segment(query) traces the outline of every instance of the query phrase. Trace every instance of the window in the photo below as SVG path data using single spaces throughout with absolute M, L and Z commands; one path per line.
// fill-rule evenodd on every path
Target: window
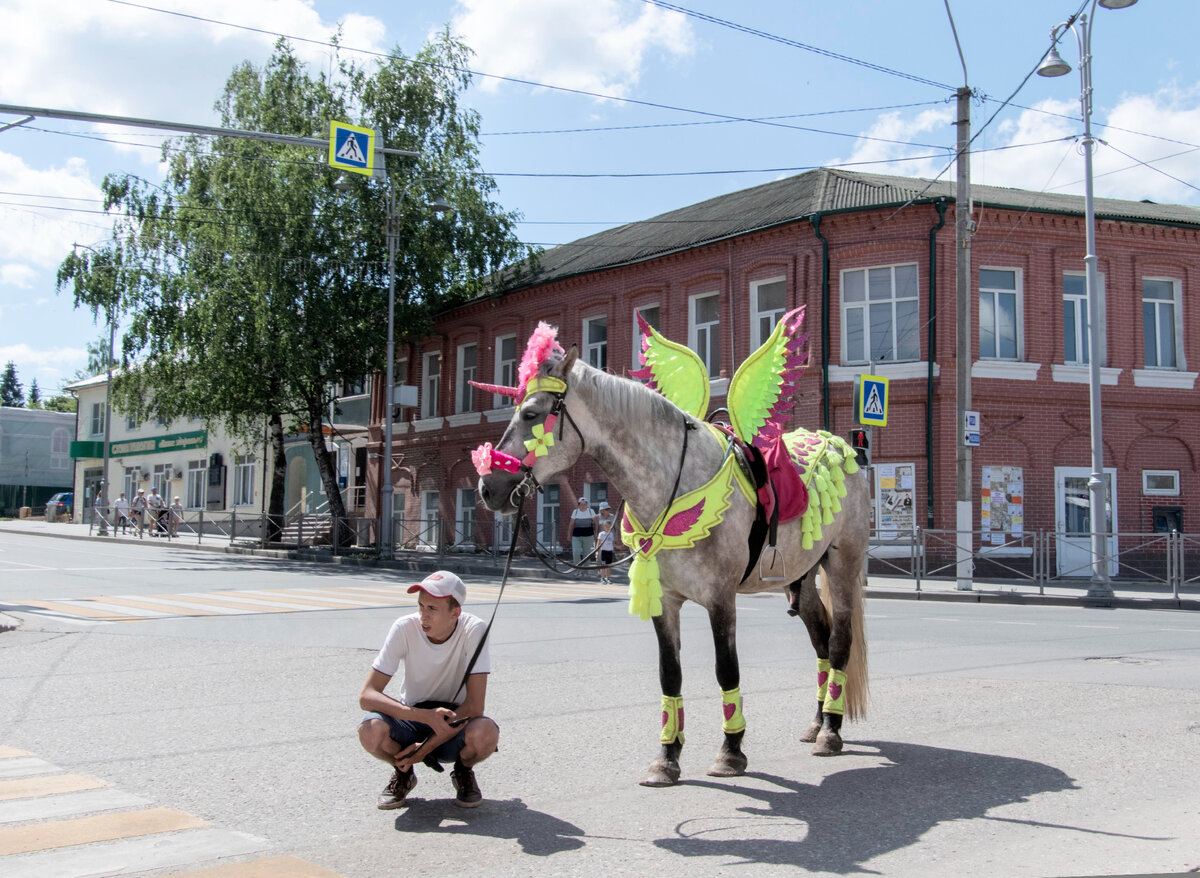
M 123 489 L 127 499 L 131 501 L 135 497 L 138 486 L 140 473 L 136 467 L 128 467 L 124 468 L 123 485 Z
M 537 532 L 539 542 L 552 551 L 558 551 L 559 544 L 560 486 L 556 484 L 543 486 L 543 490 L 538 496 L 537 521 Z
M 440 376 L 441 356 L 440 352 L 430 352 L 423 355 L 423 396 L 421 408 L 421 417 L 426 418 L 438 417 L 438 398 L 440 391 Z
M 584 347 L 583 351 L 585 361 L 590 365 L 598 369 L 603 370 L 607 368 L 607 317 L 595 317 L 584 320 L 583 327 Z
M 400 385 L 407 384 L 408 380 L 408 358 L 402 358 L 395 361 L 394 367 L 393 378 L 395 384 Z
M 601 502 L 607 501 L 608 493 L 608 487 L 607 482 L 598 482 L 596 483 L 586 483 L 584 487 L 584 495 L 588 500 L 590 508 L 594 511 L 597 511 Z
M 253 455 L 238 455 L 235 457 L 233 506 L 252 506 L 254 501 L 254 483 L 255 461 Z
M 1181 369 L 1178 353 L 1181 349 L 1180 328 L 1183 322 L 1179 319 L 1180 297 L 1177 292 L 1181 284 L 1177 279 L 1143 277 L 1142 305 L 1145 357 L 1144 361 L 1146 368 Z
M 364 395 L 368 393 L 370 388 L 369 376 L 365 375 L 353 381 L 343 381 L 340 387 L 338 396 L 341 398 Z
M 168 505 L 171 500 L 169 480 L 171 472 L 173 468 L 170 464 L 156 464 L 153 469 L 151 483 L 151 488 L 157 488 L 159 495 L 165 499 Z
M 66 469 L 69 465 L 69 431 L 65 428 L 57 428 L 52 431 L 50 465 L 51 469 Z
M 517 386 L 517 363 L 516 334 L 497 337 L 495 345 L 494 383 L 500 386 L 513 387 Z M 495 393 L 493 397 L 493 408 L 501 408 L 513 404 L 513 399 Z
M 468 382 L 475 380 L 477 364 L 477 346 L 474 342 L 459 346 L 457 362 L 458 371 L 457 380 L 456 406 L 455 411 L 459 413 L 475 411 L 475 388 Z
M 1021 309 L 1020 292 L 1020 272 L 1014 269 L 985 269 L 979 271 L 979 324 L 980 358 L 987 359 L 1020 360 L 1023 356 L 1020 321 Z
M 454 545 L 474 545 L 474 514 L 476 499 L 475 490 L 471 488 L 459 488 L 457 494 L 456 520 Z
M 637 318 L 638 314 L 653 328 L 661 331 L 660 308 L 659 304 L 653 304 L 634 309 L 633 330 L 632 366 L 636 370 L 643 366 L 640 357 L 642 350 L 642 338 L 641 329 Z
M 105 404 L 97 402 L 92 404 L 90 432 L 94 436 L 102 436 L 104 433 L 105 411 Z
M 1178 496 L 1180 492 L 1179 485 L 1179 471 L 1142 470 L 1143 491 L 1144 495 Z
M 784 313 L 786 304 L 786 285 L 784 277 L 750 283 L 751 350 L 755 350 L 765 342 Z
M 126 417 L 126 427 L 127 431 L 136 431 L 140 426 L 140 422 L 132 417 Z
M 207 459 L 188 461 L 188 468 L 186 476 L 185 497 L 184 504 L 187 509 L 202 509 L 206 504 L 207 466 Z
M 843 364 L 909 361 L 920 359 L 920 333 L 917 267 L 914 263 L 842 271 L 843 340 Z
M 438 491 L 423 491 L 422 495 L 421 520 L 420 532 L 418 538 L 419 543 L 424 546 L 437 548 L 438 544 L 438 527 L 440 496 Z
M 1086 276 L 1081 273 L 1063 273 L 1064 343 L 1064 364 L 1085 365 L 1089 364 L 1089 330 Z M 1098 274 L 1098 280 L 1102 302 L 1104 291 L 1104 275 Z
M 707 370 L 710 378 L 718 378 L 720 367 L 720 335 L 719 294 L 713 293 L 692 297 L 689 302 L 689 346 L 697 353 Z

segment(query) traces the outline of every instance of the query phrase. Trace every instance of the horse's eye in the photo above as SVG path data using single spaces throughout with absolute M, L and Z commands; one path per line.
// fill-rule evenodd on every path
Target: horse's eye
M 538 413 L 532 409 L 527 409 L 522 411 L 521 417 L 524 421 L 529 422 L 534 420 L 538 417 Z

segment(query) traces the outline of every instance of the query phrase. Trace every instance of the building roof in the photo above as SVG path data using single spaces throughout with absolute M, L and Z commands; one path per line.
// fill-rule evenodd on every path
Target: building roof
M 869 210 L 955 198 L 955 181 L 883 175 L 822 168 L 699 202 L 643 221 L 623 225 L 548 250 L 540 255 L 532 273 L 509 272 L 499 291 L 508 291 L 564 278 L 635 263 L 776 226 L 801 221 L 816 214 Z M 974 205 L 1084 216 L 1084 197 L 993 186 L 971 185 Z M 1192 206 L 1096 198 L 1093 205 L 1097 218 L 1200 227 L 1200 209 Z

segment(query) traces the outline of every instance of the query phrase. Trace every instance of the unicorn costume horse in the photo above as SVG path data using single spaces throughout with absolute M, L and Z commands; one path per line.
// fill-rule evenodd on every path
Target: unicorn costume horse
M 679 781 L 684 729 L 680 651 L 680 604 L 689 599 L 708 611 L 716 652 L 716 675 L 723 701 L 722 742 L 709 776 L 740 776 L 749 764 L 741 748 L 745 731 L 736 640 L 736 595 L 779 589 L 789 598 L 790 613 L 803 619 L 817 655 L 817 713 L 801 740 L 813 743 L 813 754 L 828 756 L 842 751 L 841 721 L 864 714 L 867 690 L 866 645 L 863 626 L 866 552 L 868 548 L 869 489 L 847 442 L 827 432 L 785 431 L 782 425 L 803 366 L 802 308 L 785 314 L 768 340 L 739 367 L 727 390 L 731 427 L 725 430 L 702 420 L 710 402 L 707 371 L 692 350 L 667 340 L 642 321 L 644 370 L 633 374 L 646 384 L 595 370 L 559 345 L 556 330 L 542 322 L 532 335 L 518 370 L 519 387 L 477 386 L 512 397 L 518 406 L 498 444 L 483 443 L 472 455 L 479 475 L 478 493 L 488 508 L 503 515 L 518 512 L 529 493 L 588 453 L 624 498 L 621 538 L 635 556 L 630 567 L 630 612 L 651 621 L 658 639 L 662 710 L 659 751 L 641 784 L 666 787 Z M 788 492 L 773 492 L 760 476 L 771 469 L 793 484 Z M 757 463 L 745 468 L 739 462 L 746 456 Z M 825 571 L 818 590 L 817 569 Z

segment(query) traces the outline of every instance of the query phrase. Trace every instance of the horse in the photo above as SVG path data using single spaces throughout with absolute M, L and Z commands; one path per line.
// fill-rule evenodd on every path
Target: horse
M 654 787 L 678 784 L 684 736 L 679 610 L 686 599 L 707 610 L 714 640 L 717 678 L 723 701 L 722 743 L 707 775 L 725 777 L 743 775 L 749 762 L 741 747 L 745 732 L 736 637 L 736 595 L 779 589 L 789 598 L 789 613 L 802 618 L 817 656 L 818 712 L 799 741 L 813 744 L 812 754 L 831 757 L 842 751 L 841 721 L 865 716 L 867 689 L 866 641 L 863 621 L 869 522 L 869 489 L 865 473 L 853 464 L 853 451 L 838 437 L 797 431 L 784 438 L 809 442 L 820 448 L 846 490 L 840 504 L 826 500 L 823 525 L 803 535 L 798 519 L 778 525 L 775 563 L 768 570 L 763 557 L 751 557 L 751 530 L 762 513 L 736 468 L 726 488 L 713 490 L 714 477 L 729 468 L 729 441 L 716 429 L 637 381 L 603 372 L 580 360 L 575 345 L 566 351 L 556 345 L 541 358 L 523 386 L 513 415 L 498 444 L 477 449 L 478 495 L 487 508 L 498 514 L 518 513 L 529 493 L 588 454 L 606 474 L 625 502 L 622 539 L 639 558 L 651 554 L 662 598 L 641 599 L 640 615 L 651 616 L 659 648 L 659 675 L 663 695 L 660 749 L 640 784 Z M 705 524 L 703 513 L 666 518 L 669 509 L 697 491 L 707 507 L 707 534 L 690 545 L 658 550 L 656 543 L 689 524 Z M 818 590 L 817 569 L 825 571 Z

